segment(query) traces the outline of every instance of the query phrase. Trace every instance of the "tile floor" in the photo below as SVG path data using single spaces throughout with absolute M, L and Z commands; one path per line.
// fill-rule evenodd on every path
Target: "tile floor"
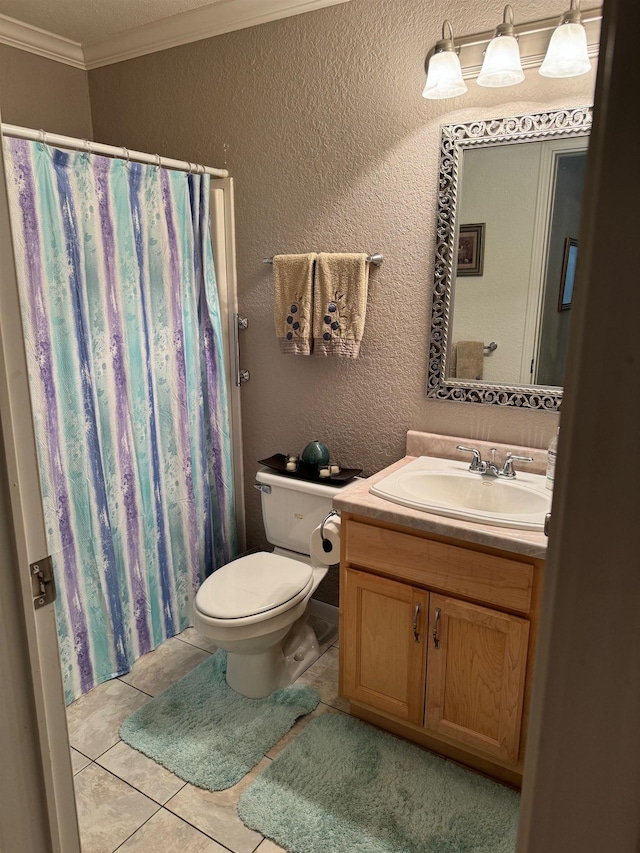
M 338 664 L 337 627 L 315 619 L 314 624 L 321 646 L 321 658 L 298 680 L 318 688 L 322 701 L 314 713 L 301 719 L 244 779 L 227 791 L 209 792 L 191 785 L 131 748 L 118 738 L 119 727 L 128 715 L 182 677 L 215 651 L 215 647 L 191 628 L 166 642 L 137 662 L 129 673 L 98 686 L 70 706 L 67 712 L 82 848 L 83 853 L 146 852 L 161 846 L 162 853 L 276 853 L 283 849 L 244 826 L 236 814 L 236 803 L 245 788 L 312 717 L 322 713 L 347 711 L 347 704 L 338 697 Z

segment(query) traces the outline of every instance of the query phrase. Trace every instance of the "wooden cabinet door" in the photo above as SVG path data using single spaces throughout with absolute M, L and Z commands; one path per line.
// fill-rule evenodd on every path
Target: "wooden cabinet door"
M 397 718 L 422 725 L 424 709 L 426 628 L 427 622 L 428 592 L 414 589 L 409 585 L 346 568 L 346 583 L 343 592 L 343 690 L 347 697 L 393 715 Z
M 518 758 L 525 678 L 529 624 L 527 620 L 447 597 L 431 594 L 430 605 L 425 727 L 467 745 L 482 749 L 487 754 L 515 763 Z

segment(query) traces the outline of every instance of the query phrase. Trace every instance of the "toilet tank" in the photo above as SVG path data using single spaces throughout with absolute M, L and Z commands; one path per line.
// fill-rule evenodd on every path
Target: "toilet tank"
M 270 487 L 270 493 L 265 490 L 261 491 L 263 521 L 268 541 L 274 545 L 302 554 L 309 555 L 309 545 L 311 533 L 332 509 L 332 499 L 344 488 L 316 482 L 312 482 L 276 474 L 261 468 L 256 475 L 257 482 Z

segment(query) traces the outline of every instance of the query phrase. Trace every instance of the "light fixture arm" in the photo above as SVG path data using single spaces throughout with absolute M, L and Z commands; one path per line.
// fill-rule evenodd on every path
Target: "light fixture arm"
M 582 24 L 582 17 L 580 7 L 580 0 L 571 0 L 569 9 L 561 16 L 560 25 L 570 23 Z
M 442 38 L 435 43 L 434 53 L 439 53 L 447 51 L 456 51 L 454 43 L 454 38 L 453 29 L 450 20 L 444 20 L 442 28 Z M 448 27 L 448 36 L 446 32 Z
M 503 22 L 496 27 L 495 33 L 494 37 L 507 36 L 515 36 L 514 15 L 512 6 L 508 4 L 504 7 Z

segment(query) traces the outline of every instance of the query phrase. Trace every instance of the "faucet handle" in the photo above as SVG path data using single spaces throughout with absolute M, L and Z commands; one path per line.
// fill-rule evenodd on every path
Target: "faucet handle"
M 469 468 L 470 472 L 483 473 L 486 469 L 486 463 L 482 459 L 480 451 L 476 448 L 458 445 L 456 449 L 460 451 L 471 453 L 474 455 Z
M 507 453 L 503 466 L 499 473 L 500 476 L 508 478 L 515 478 L 516 473 L 513 467 L 513 462 L 517 461 L 526 462 L 532 462 L 534 461 L 533 457 L 527 456 L 521 456 L 509 453 Z

